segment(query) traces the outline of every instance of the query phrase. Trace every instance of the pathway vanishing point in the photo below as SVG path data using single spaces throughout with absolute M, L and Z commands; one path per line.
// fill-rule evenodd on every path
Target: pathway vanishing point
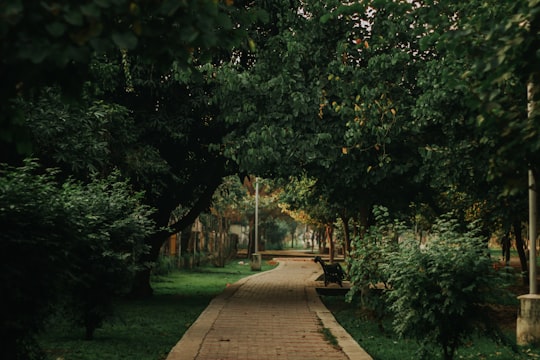
M 275 259 L 280 263 L 275 269 L 255 274 L 233 284 L 213 300 L 170 352 L 166 360 L 309 360 L 314 359 L 349 360 L 368 360 L 372 359 L 351 337 L 339 324 L 319 299 L 315 288 L 321 284 L 316 279 L 322 272 L 321 267 L 310 259 L 302 258 Z M 338 346 L 334 346 L 327 341 L 322 331 L 323 327 L 327 329 L 337 338 Z

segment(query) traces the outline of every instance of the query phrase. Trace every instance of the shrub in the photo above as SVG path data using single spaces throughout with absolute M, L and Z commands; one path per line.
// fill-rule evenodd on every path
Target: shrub
M 150 220 L 150 209 L 140 204 L 141 194 L 132 193 L 126 182 L 120 181 L 116 174 L 101 180 L 96 179 L 86 185 L 70 182 L 64 184 L 62 188 L 62 201 L 70 215 L 71 253 L 70 260 L 76 271 L 68 284 L 69 306 L 74 320 L 86 328 L 86 339 L 92 339 L 94 330 L 100 326 L 105 318 L 112 315 L 112 304 L 116 297 L 126 295 L 131 288 L 134 277 L 140 266 L 136 261 L 146 249 L 143 240 L 155 230 L 153 224 Z
M 164 276 L 169 274 L 178 268 L 178 260 L 176 256 L 164 255 L 160 255 L 154 265 L 152 269 L 152 276 Z
M 66 230 L 68 222 L 60 200 L 53 171 L 36 173 L 37 164 L 29 160 L 23 167 L 13 168 L 2 165 L 0 169 L 0 258 L 0 289 L 3 304 L 0 311 L 0 336 L 2 340 L 2 359 L 27 359 L 40 358 L 34 346 L 33 336 L 42 328 L 51 308 L 58 298 L 61 288 L 69 274 L 69 256 L 64 249 L 69 240 Z
M 0 313 L 0 335 L 3 341 L 2 358 L 11 359 L 28 359 L 39 358 L 39 351 L 34 345 L 33 338 L 43 327 L 47 318 L 60 303 L 68 304 L 71 312 L 91 333 L 107 313 L 114 297 L 122 293 L 130 284 L 130 280 L 136 269 L 134 258 L 143 250 L 143 238 L 153 230 L 153 224 L 149 219 L 149 209 L 140 205 L 140 194 L 133 194 L 124 182 L 120 182 L 114 177 L 85 184 L 68 181 L 60 185 L 56 180 L 57 170 L 41 170 L 35 161 L 27 161 L 24 166 L 16 168 L 0 165 L 0 260 L 1 272 L 0 291 L 3 303 Z
M 375 207 L 373 213 L 376 221 L 376 225 L 371 227 L 361 236 L 356 237 L 352 242 L 351 259 L 349 273 L 351 283 L 351 287 L 346 298 L 349 303 L 355 298 L 359 298 L 359 302 L 363 313 L 373 317 L 379 322 L 379 326 L 382 327 L 382 319 L 387 313 L 387 307 L 382 296 L 383 290 L 388 288 L 388 280 L 387 275 L 383 270 L 386 255 L 396 246 L 399 233 L 403 230 L 403 225 L 399 223 L 390 221 L 388 210 L 383 207 Z
M 393 327 L 399 335 L 416 339 L 420 342 L 422 351 L 428 344 L 440 346 L 446 360 L 452 359 L 457 348 L 477 330 L 481 330 L 498 340 L 504 339 L 491 319 L 489 305 L 504 295 L 505 271 L 494 271 L 487 246 L 474 224 L 464 233 L 459 232 L 457 222 L 446 217 L 435 224 L 432 236 L 425 248 L 421 248 L 418 242 L 407 240 L 400 243 L 397 250 L 388 254 L 384 270 L 392 289 L 387 292 L 387 299 L 394 317 Z

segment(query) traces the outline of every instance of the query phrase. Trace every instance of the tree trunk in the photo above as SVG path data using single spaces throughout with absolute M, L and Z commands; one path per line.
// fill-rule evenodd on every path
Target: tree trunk
M 255 251 L 255 244 L 254 240 L 255 236 L 255 224 L 254 215 L 249 221 L 249 226 L 250 230 L 249 232 L 247 252 L 246 257 L 247 259 L 251 259 L 251 253 L 252 255 Z
M 348 257 L 350 249 L 351 243 L 350 233 L 349 226 L 349 219 L 350 218 L 345 215 L 344 215 L 340 218 L 342 219 L 344 236 L 344 256 L 345 260 Z
M 329 251 L 329 262 L 332 263 L 334 262 L 334 251 L 333 230 L 333 226 L 331 225 L 327 225 L 326 228 L 326 238 L 328 243 Z
M 510 236 L 509 231 L 506 231 L 501 241 L 503 261 L 504 261 L 506 266 L 510 265 L 511 240 Z
M 314 253 L 314 246 L 315 242 L 316 232 L 313 230 L 311 233 L 311 252 Z M 306 228 L 307 230 L 307 226 L 306 224 Z
M 215 266 L 222 268 L 225 266 L 224 242 L 224 223 L 223 225 L 224 220 L 222 216 L 219 215 L 217 216 L 218 220 L 218 237 L 219 241 L 218 246 L 217 265 Z
M 523 278 L 524 285 L 528 284 L 529 279 L 528 275 L 529 275 L 528 269 L 527 258 L 525 252 L 525 248 L 522 236 L 521 229 L 521 222 L 516 220 L 513 224 L 514 233 L 516 240 L 516 246 L 520 261 Z
M 324 254 L 326 247 L 326 238 L 327 237 L 323 236 L 323 229 L 319 228 L 318 227 L 316 237 L 317 235 L 317 241 L 319 249 L 319 253 Z
M 171 213 L 176 209 L 179 204 L 179 200 L 166 196 L 147 203 L 157 209 L 152 217 L 158 229 L 163 229 L 168 228 L 169 230 L 159 230 L 145 241 L 145 244 L 149 246 L 150 250 L 146 255 L 142 256 L 139 262 L 143 269 L 136 274 L 130 295 L 135 298 L 146 298 L 153 295 L 153 291 L 150 284 L 151 266 L 147 265 L 156 262 L 158 259 L 161 247 L 171 234 L 178 232 L 192 224 L 195 220 L 211 203 L 214 192 L 221 183 L 222 179 L 225 174 L 225 159 L 216 159 L 214 166 L 214 172 L 205 176 L 204 189 L 201 189 L 200 195 L 191 204 L 190 210 L 180 219 L 172 224 L 170 223 L 171 217 Z M 201 181 L 201 178 L 197 178 L 197 181 Z
M 371 209 L 366 207 L 367 208 L 364 208 L 360 209 L 358 216 L 358 222 L 360 226 L 359 233 L 359 237 L 363 238 L 365 233 L 366 233 L 370 225 L 372 225 L 370 219 L 371 215 Z

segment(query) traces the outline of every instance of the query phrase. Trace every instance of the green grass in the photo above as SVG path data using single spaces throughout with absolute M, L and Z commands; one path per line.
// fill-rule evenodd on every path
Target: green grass
M 153 279 L 152 285 L 156 295 L 146 300 L 131 301 L 125 300 L 118 304 L 116 317 L 107 322 L 104 326 L 96 331 L 94 341 L 83 341 L 84 334 L 83 329 L 73 327 L 60 318 L 55 319 L 39 339 L 40 344 L 46 351 L 49 360 L 111 360 L 121 359 L 154 360 L 165 359 L 168 353 L 214 297 L 223 291 L 227 286 L 244 277 L 254 274 L 249 265 L 242 265 L 234 262 L 221 269 L 209 266 L 189 271 L 185 270 L 173 272 L 169 275 Z M 276 267 L 263 262 L 262 272 Z
M 415 341 L 400 339 L 391 331 L 391 321 L 384 321 L 381 329 L 377 323 L 369 318 L 366 314 L 359 311 L 358 305 L 346 303 L 343 297 L 335 296 L 323 296 L 322 300 L 339 322 L 360 345 L 376 360 L 393 360 L 418 359 L 416 352 L 419 346 Z M 515 353 L 508 347 L 496 343 L 484 337 L 476 336 L 467 344 L 456 352 L 455 359 L 498 359 L 503 360 L 540 359 L 540 350 L 534 350 L 527 348 L 521 348 L 519 353 Z M 515 331 L 508 331 L 507 335 L 511 340 L 515 338 Z M 437 357 L 439 354 L 435 348 L 435 355 L 432 359 L 442 359 L 442 356 Z
M 326 341 L 333 346 L 337 348 L 339 348 L 338 340 L 337 339 L 328 328 L 324 327 L 322 327 L 320 331 L 323 335 Z
M 491 257 L 495 260 L 502 260 L 502 251 L 500 247 L 491 247 L 490 250 Z M 519 256 L 517 251 L 515 248 L 511 248 L 510 252 L 512 260 L 519 260 Z M 536 256 L 536 262 L 539 267 L 540 265 L 540 256 Z M 525 252 L 527 257 L 529 253 L 527 249 Z

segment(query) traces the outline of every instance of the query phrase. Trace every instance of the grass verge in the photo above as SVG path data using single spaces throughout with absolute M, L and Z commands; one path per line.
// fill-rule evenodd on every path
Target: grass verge
M 39 342 L 50 360 L 112 360 L 123 359 L 154 360 L 165 359 L 168 353 L 214 297 L 222 292 L 226 287 L 244 277 L 254 274 L 249 265 L 233 262 L 222 268 L 207 266 L 191 270 L 175 271 L 171 274 L 153 279 L 152 285 L 155 293 L 152 298 L 144 300 L 123 300 L 118 303 L 116 317 L 107 322 L 104 326 L 96 331 L 94 341 L 83 341 L 84 333 L 83 329 L 73 327 L 61 317 L 54 318 L 46 332 L 40 336 Z M 263 263 L 261 272 L 275 268 L 274 264 Z
M 343 296 L 322 296 L 321 298 L 328 309 L 332 312 L 336 319 L 359 344 L 363 348 L 376 360 L 394 360 L 417 359 L 418 344 L 414 341 L 406 339 L 399 339 L 391 329 L 391 320 L 384 320 L 381 326 L 366 314 L 361 312 L 357 304 L 345 302 Z M 519 353 L 515 353 L 508 347 L 498 344 L 487 338 L 480 336 L 474 336 L 471 341 L 457 351 L 454 359 L 494 359 L 507 360 L 540 359 L 540 349 L 521 348 Z M 515 339 L 515 330 L 506 329 L 507 336 L 511 339 Z M 442 359 L 437 349 L 433 349 L 435 355 L 432 359 Z

